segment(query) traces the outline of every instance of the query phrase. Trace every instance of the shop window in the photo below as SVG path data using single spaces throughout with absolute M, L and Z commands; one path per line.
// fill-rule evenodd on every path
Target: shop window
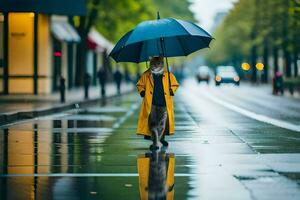
M 3 38 L 4 34 L 3 29 L 4 21 L 4 17 L 2 13 L 0 13 L 0 68 L 3 68 L 3 47 L 4 49 L 3 42 Z

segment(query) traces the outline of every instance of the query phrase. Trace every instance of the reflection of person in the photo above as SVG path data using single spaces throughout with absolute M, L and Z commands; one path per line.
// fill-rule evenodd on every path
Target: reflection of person
M 161 199 L 172 200 L 174 197 L 174 171 L 175 159 L 173 154 L 167 154 L 163 152 L 159 151 L 159 152 L 155 151 L 157 152 L 147 153 L 139 156 L 137 163 L 138 168 L 139 180 L 140 200 L 154 200 Z
M 106 72 L 104 67 L 101 67 L 97 73 L 97 75 L 101 88 L 101 96 L 104 97 L 105 97 L 105 93 L 106 77 Z
M 163 57 L 153 57 L 150 61 L 150 69 L 143 73 L 136 85 L 138 91 L 143 99 L 138 124 L 137 133 L 146 136 L 151 136 L 153 143 L 150 147 L 151 150 L 158 150 L 158 141 L 160 141 L 163 146 L 168 146 L 168 142 L 165 139 L 165 134 L 174 134 L 174 118 L 173 101 L 173 97 L 179 85 L 174 75 L 170 72 L 168 77 L 168 72 L 164 70 L 164 66 Z M 171 84 L 169 87 L 169 80 Z
M 123 76 L 119 69 L 117 68 L 115 72 L 114 73 L 114 79 L 116 83 L 117 89 L 118 94 L 120 94 L 121 84 L 122 78 Z

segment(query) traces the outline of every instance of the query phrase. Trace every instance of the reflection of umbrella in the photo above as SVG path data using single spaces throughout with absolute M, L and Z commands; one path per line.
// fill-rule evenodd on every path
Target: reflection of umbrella
M 118 42 L 109 55 L 117 62 L 133 62 L 137 63 L 147 61 L 150 56 L 162 56 L 166 57 L 186 56 L 200 49 L 208 47 L 212 39 L 209 33 L 208 33 L 198 26 L 191 22 L 189 22 L 172 18 L 160 19 L 158 14 L 158 20 L 145 21 L 139 24 L 132 30 L 125 34 Z M 168 61 L 167 66 L 168 68 Z

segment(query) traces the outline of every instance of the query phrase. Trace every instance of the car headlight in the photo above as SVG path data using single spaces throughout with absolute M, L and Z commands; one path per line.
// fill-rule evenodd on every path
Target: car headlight
M 241 79 L 237 76 L 235 76 L 234 79 L 235 82 L 237 82 Z
M 220 77 L 222 76 L 217 75 L 215 78 L 216 81 L 219 82 L 220 82 L 222 78 Z

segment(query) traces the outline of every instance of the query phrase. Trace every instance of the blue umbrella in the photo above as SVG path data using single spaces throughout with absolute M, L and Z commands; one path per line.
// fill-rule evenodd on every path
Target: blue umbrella
M 200 27 L 195 24 L 194 23 L 177 19 L 171 18 L 160 19 L 158 12 L 157 20 L 144 21 L 139 24 L 132 30 L 125 34 L 117 43 L 109 55 L 117 62 L 131 62 L 138 63 L 148 61 L 151 56 L 162 56 L 166 58 L 167 69 L 169 74 L 169 69 L 167 57 L 186 56 L 198 50 L 208 47 L 212 39 L 212 36 Z M 171 85 L 170 80 L 170 76 L 168 76 L 169 86 Z
M 186 56 L 198 50 L 208 47 L 212 39 L 212 36 L 200 27 L 191 22 L 181 20 L 172 18 L 159 19 L 159 13 L 158 16 L 158 20 L 145 21 L 138 24 L 135 28 L 124 35 L 117 43 L 109 55 L 117 62 L 131 62 L 138 63 L 148 61 L 150 56 L 162 56 L 167 57 Z

